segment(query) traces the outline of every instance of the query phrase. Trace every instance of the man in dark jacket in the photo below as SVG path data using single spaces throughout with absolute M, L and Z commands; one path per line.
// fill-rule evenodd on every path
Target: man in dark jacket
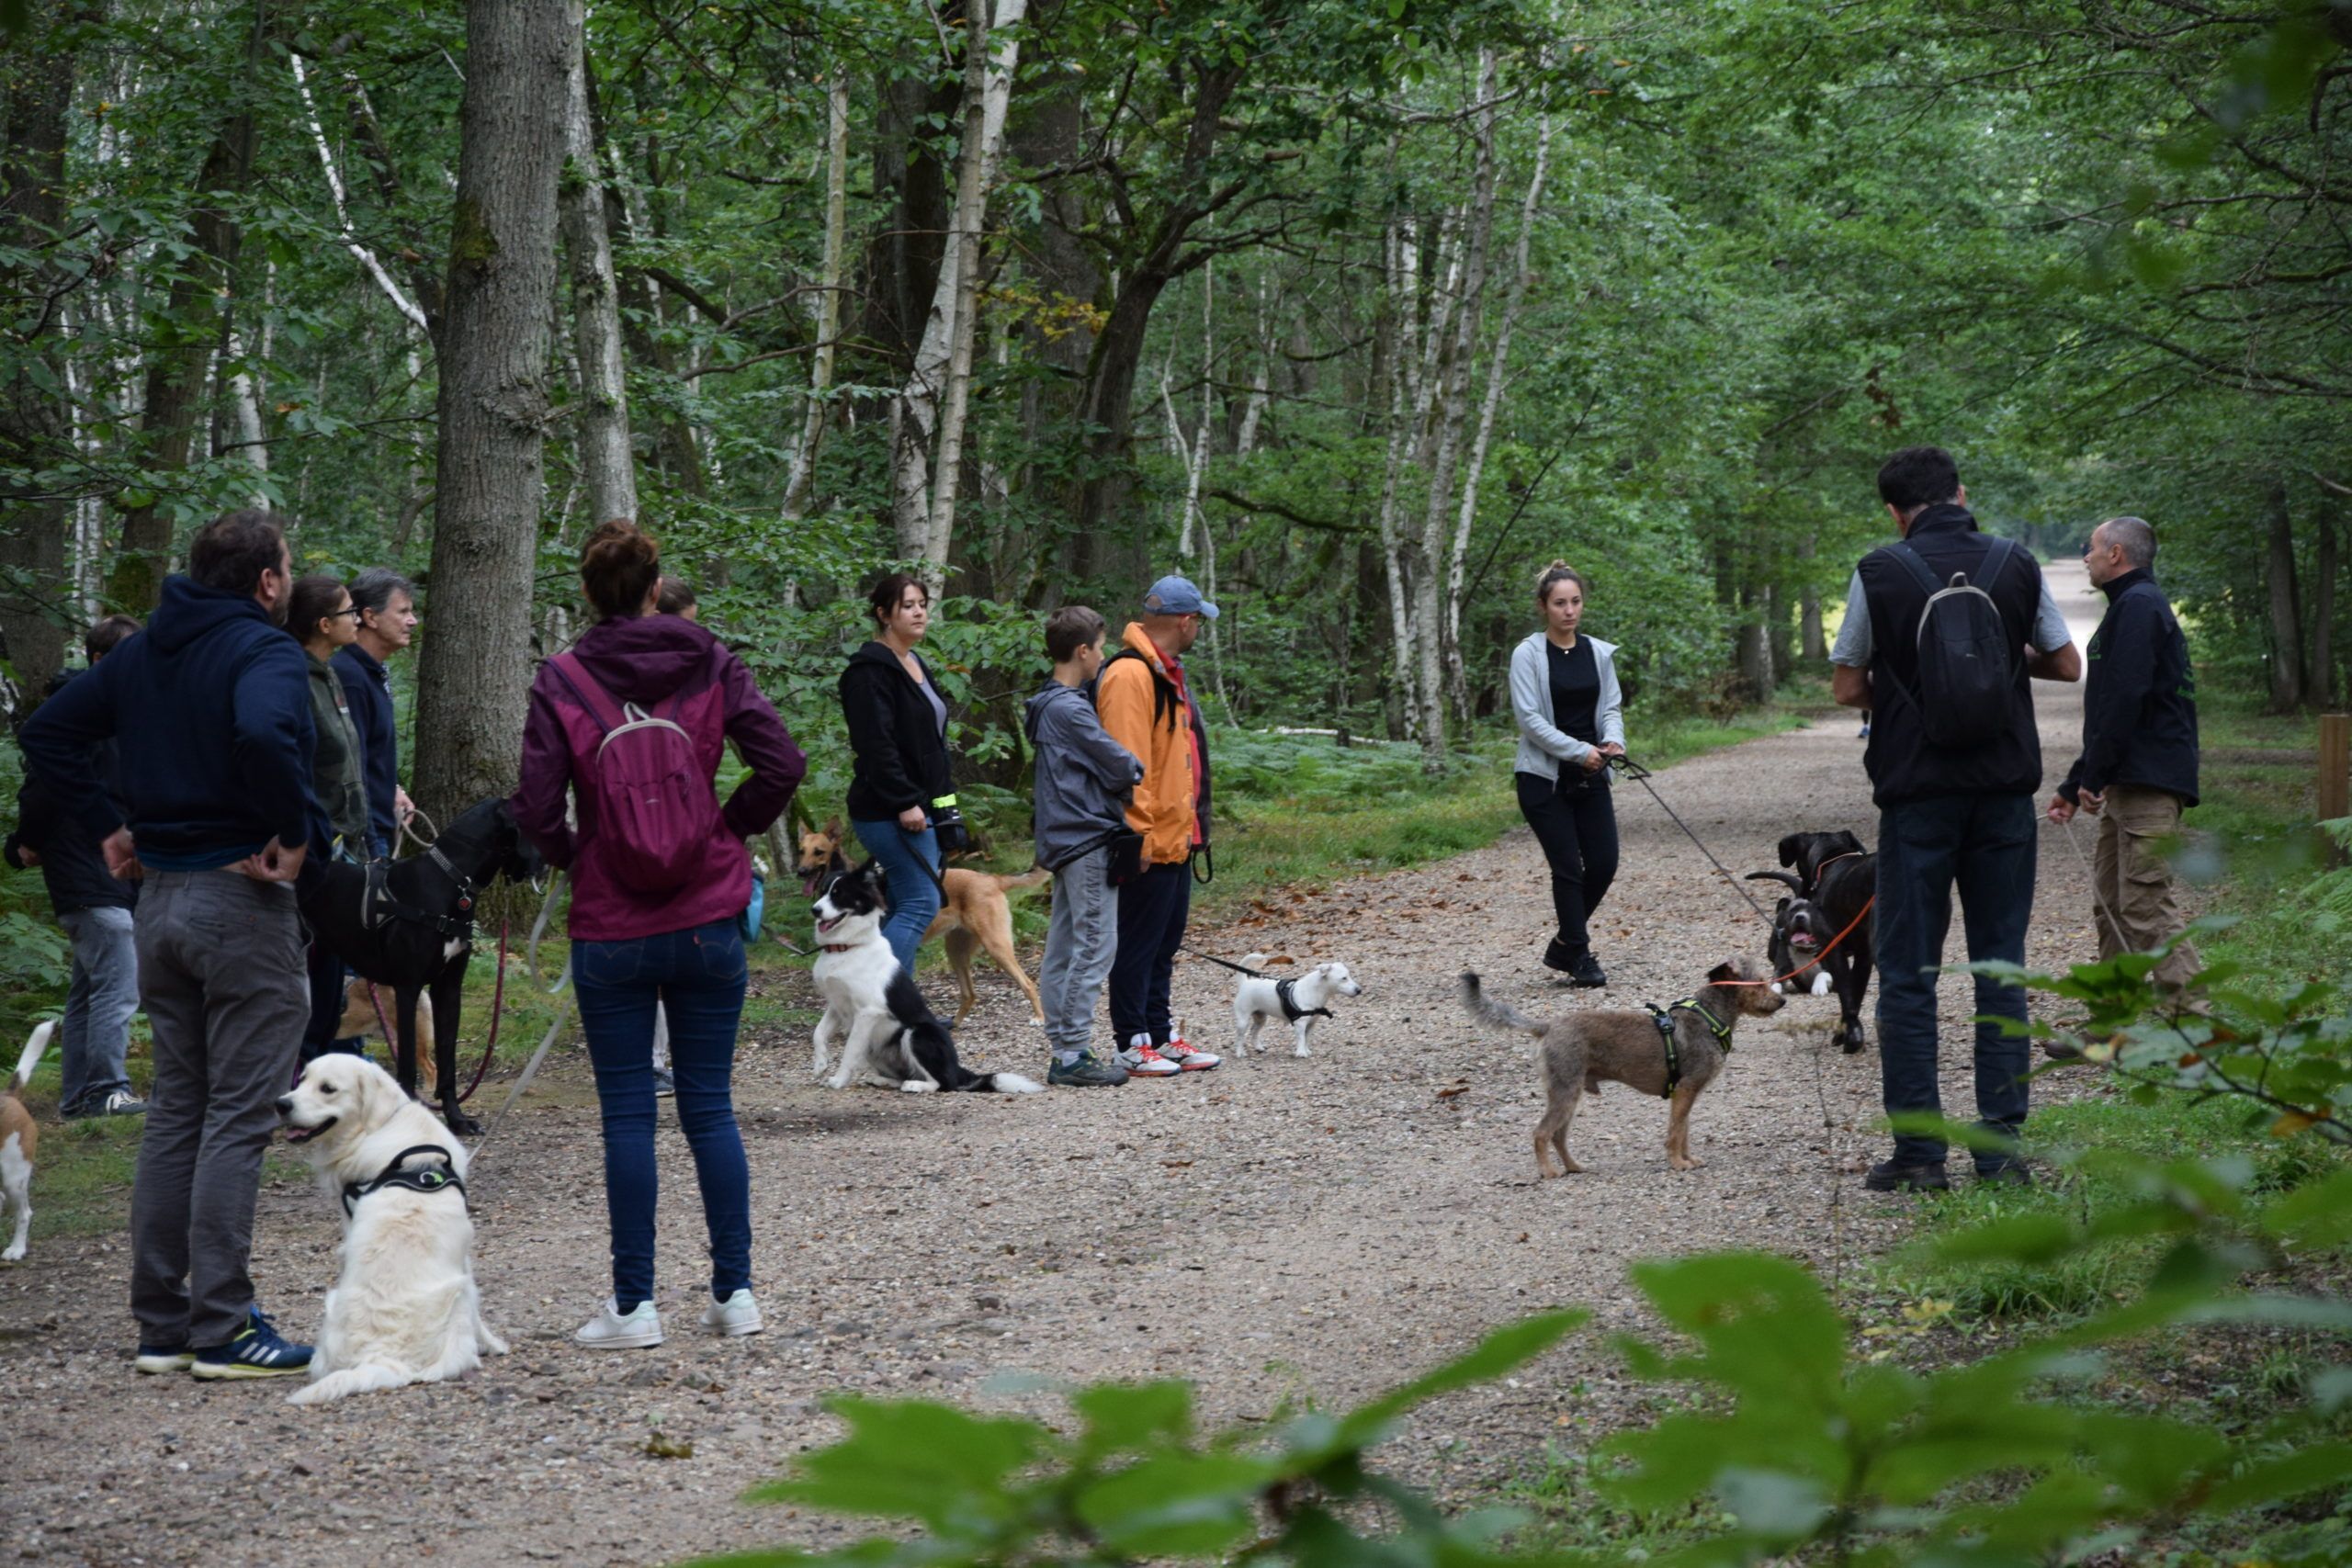
M 65 810 L 62 798 L 39 774 L 28 772 L 18 795 L 18 828 L 6 840 L 5 858 L 19 869 L 39 865 L 54 911 L 72 945 L 73 959 L 67 1003 L 61 1025 L 61 1116 L 68 1121 L 95 1116 L 143 1114 L 148 1107 L 133 1092 L 127 1072 L 130 1020 L 139 1006 L 133 915 L 137 885 L 111 875 L 100 852 L 100 839 Z M 92 667 L 140 626 L 132 617 L 113 615 L 92 626 L 84 637 L 85 651 Z M 114 744 L 102 741 L 93 762 L 107 791 L 119 802 Z M 61 671 L 51 687 L 51 697 L 69 682 L 89 676 Z
M 1832 660 L 1835 699 L 1873 714 L 1865 761 L 1880 815 L 1872 942 L 1881 975 L 1877 1016 L 1884 1106 L 1890 1116 L 1939 1114 L 1936 981 L 1958 886 L 1969 960 L 2023 962 L 2038 852 L 2032 803 L 2042 768 L 2029 679 L 2079 680 L 2081 661 L 2036 561 L 2016 547 L 1988 574 L 1996 543 L 1978 531 L 1951 456 L 1937 447 L 1912 447 L 1893 455 L 1879 471 L 1878 487 L 1903 543 L 1875 550 L 1858 566 Z M 1921 712 L 1918 635 L 1929 595 L 1899 549 L 1915 553 L 1938 585 L 1961 573 L 1994 601 L 2008 647 L 2017 649 L 1998 731 L 1990 740 L 1957 748 L 1935 743 Z M 1981 976 L 1974 981 L 1974 1062 L 1979 1125 L 1989 1144 L 1974 1152 L 1980 1179 L 2027 1179 L 2012 1146 L 2028 1111 L 2024 990 Z M 1865 1184 L 1875 1191 L 1946 1187 L 1946 1141 L 1935 1133 L 1898 1127 L 1894 1157 L 1871 1168 Z
M 396 716 L 386 660 L 410 646 L 417 622 L 413 584 L 387 568 L 368 568 L 356 574 L 346 586 L 359 615 L 356 641 L 337 651 L 332 662 L 343 682 L 356 728 L 360 733 L 370 826 L 369 854 L 378 859 L 391 855 L 397 847 L 399 831 L 413 809 L 400 784 Z
M 2181 934 L 2187 923 L 2160 848 L 2179 834 L 2183 810 L 2198 802 L 2199 742 L 2193 672 L 2184 633 L 2152 572 L 2157 541 L 2150 524 L 2126 515 L 2099 524 L 2084 553 L 2088 573 L 2109 604 L 2089 644 L 2082 751 L 2047 807 L 2052 822 L 2068 824 L 2079 807 L 2100 817 L 2095 867 L 2095 910 L 2100 959 L 2156 949 Z M 2183 939 L 2151 976 L 2158 985 L 2175 989 L 2202 966 L 2193 945 Z
M 137 1370 L 159 1373 L 186 1369 L 205 1380 L 300 1374 L 311 1348 L 284 1341 L 255 1305 L 248 1262 L 262 1158 L 277 1124 L 275 1101 L 290 1082 L 307 1015 L 303 934 L 293 889 L 321 814 L 309 788 L 314 735 L 303 651 L 281 626 L 291 570 L 280 525 L 265 513 L 227 513 L 200 530 L 188 547 L 188 576 L 169 578 L 149 626 L 37 711 L 20 736 L 26 758 L 102 848 L 109 871 L 143 879 L 136 931 L 141 998 L 152 1023 L 154 1072 L 131 1203 L 131 1308 L 141 1328 Z M 119 745 L 120 809 L 102 787 L 90 758 L 108 738 Z

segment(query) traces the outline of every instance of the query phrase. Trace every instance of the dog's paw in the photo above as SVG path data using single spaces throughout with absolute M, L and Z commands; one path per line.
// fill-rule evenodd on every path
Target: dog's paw
M 1811 987 L 1811 994 L 1815 997 L 1826 996 L 1832 988 L 1832 977 L 1825 972 L 1816 974 Z
M 23 1245 L 14 1245 L 0 1252 L 0 1261 L 16 1262 L 23 1260 L 27 1255 L 27 1247 Z
M 1785 995 L 1785 989 L 1782 982 L 1776 980 L 1770 983 L 1769 988 L 1771 994 L 1778 996 Z
M 935 1083 L 928 1081 L 906 1080 L 899 1083 L 898 1087 L 902 1092 L 915 1094 L 934 1092 L 938 1087 Z
M 1702 1160 L 1690 1157 L 1669 1159 L 1670 1168 L 1678 1171 L 1688 1171 L 1702 1168 L 1705 1163 Z
M 453 1104 L 443 1107 L 445 1123 L 453 1134 L 461 1137 L 477 1137 L 483 1132 L 483 1124 Z

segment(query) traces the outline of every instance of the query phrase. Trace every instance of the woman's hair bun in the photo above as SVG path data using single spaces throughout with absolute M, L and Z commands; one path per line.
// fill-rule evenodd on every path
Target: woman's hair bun
M 600 525 L 587 538 L 581 552 L 581 573 L 587 598 L 605 619 L 636 616 L 659 578 L 659 544 L 631 521 L 618 518 Z
M 1534 595 L 1538 604 L 1544 603 L 1554 586 L 1562 581 L 1574 581 L 1581 591 L 1588 587 L 1581 574 L 1562 559 L 1555 558 L 1539 574 Z

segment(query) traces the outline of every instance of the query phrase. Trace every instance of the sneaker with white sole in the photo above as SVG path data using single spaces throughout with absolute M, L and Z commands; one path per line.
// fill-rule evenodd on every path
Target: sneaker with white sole
M 273 1321 L 254 1306 L 243 1329 L 229 1344 L 195 1350 L 189 1373 L 200 1381 L 222 1381 L 305 1375 L 314 1354 L 311 1346 L 288 1341 L 276 1331 Z
M 109 1093 L 104 1101 L 103 1114 L 110 1117 L 145 1115 L 149 1109 L 147 1103 L 127 1089 L 119 1089 Z
M 1166 1059 L 1175 1062 L 1181 1071 L 1189 1072 L 1213 1069 L 1221 1064 L 1222 1056 L 1193 1048 L 1181 1037 L 1176 1037 L 1159 1048 L 1159 1054 Z
M 609 1298 L 597 1314 L 575 1332 L 575 1340 L 585 1347 L 602 1349 L 649 1348 L 663 1344 L 664 1336 L 658 1312 L 650 1301 L 641 1302 L 627 1314 L 618 1313 L 616 1300 Z
M 760 1308 L 747 1287 L 737 1291 L 722 1301 L 715 1299 L 706 1304 L 700 1318 L 701 1325 L 708 1332 L 724 1337 L 741 1337 L 763 1332 L 764 1325 Z
M 174 1347 L 141 1343 L 138 1348 L 134 1359 L 135 1370 L 141 1374 L 159 1375 L 186 1371 L 193 1367 L 196 1359 L 194 1351 L 184 1345 Z
M 1149 1043 L 1123 1048 L 1117 1055 L 1118 1065 L 1131 1077 L 1154 1077 L 1175 1076 L 1182 1070 L 1179 1065 L 1164 1056 Z

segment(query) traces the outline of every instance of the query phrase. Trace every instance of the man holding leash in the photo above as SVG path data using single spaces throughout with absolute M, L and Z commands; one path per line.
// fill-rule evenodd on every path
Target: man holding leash
M 1206 854 L 1211 791 L 1205 730 L 1190 692 L 1182 659 L 1219 610 L 1189 580 L 1171 575 L 1155 581 L 1143 599 L 1143 614 L 1122 633 L 1123 650 L 1102 665 L 1094 700 L 1109 737 L 1142 761 L 1145 772 L 1125 811 L 1125 821 L 1143 839 L 1137 872 L 1118 885 L 1117 952 L 1109 977 L 1110 1008 L 1121 1066 L 1132 1076 L 1160 1077 L 1216 1067 L 1222 1057 L 1194 1049 L 1174 1032 L 1170 1004 L 1173 958 L 1186 933 L 1193 857 Z
M 110 872 L 143 881 L 136 931 L 141 999 L 151 1020 L 154 1074 L 131 1201 L 131 1309 L 141 1329 L 136 1370 L 223 1380 L 300 1374 L 311 1349 L 282 1339 L 255 1304 L 248 1264 L 262 1159 L 277 1122 L 274 1103 L 291 1079 L 308 1014 L 302 928 L 293 886 L 324 817 L 310 791 L 314 730 L 303 649 L 281 627 L 292 574 L 282 529 L 267 513 L 228 513 L 198 532 L 188 548 L 188 575 L 169 577 L 148 626 L 41 706 L 21 732 L 23 752 L 101 844 Z M 119 744 L 121 808 L 119 813 L 90 763 L 94 748 L 110 737 Z
M 387 858 L 396 853 L 400 830 L 414 809 L 399 781 L 397 727 L 390 681 L 384 661 L 410 646 L 418 621 L 413 584 L 387 567 L 361 570 L 346 585 L 359 619 L 356 640 L 334 654 L 333 662 L 342 681 L 356 727 L 360 734 L 373 858 Z
M 1835 700 L 1873 715 L 1865 761 L 1880 815 L 1873 943 L 1882 976 L 1877 1012 L 1884 1106 L 1890 1116 L 1939 1113 L 1936 983 L 1957 886 L 1969 960 L 2022 963 L 2038 856 L 2032 799 L 2042 773 L 2030 680 L 2078 681 L 2082 664 L 2037 563 L 2024 549 L 1979 533 L 1951 455 L 1922 446 L 1897 452 L 1879 470 L 1878 488 L 1899 539 L 1860 562 L 1832 658 Z M 2026 998 L 2021 987 L 1975 979 L 1974 1075 L 1980 1129 L 1995 1145 L 1974 1151 L 1980 1180 L 2029 1180 L 2013 1145 L 2028 1112 Z M 1945 1139 L 1932 1133 L 1901 1130 L 1893 1157 L 1870 1170 L 1865 1185 L 1881 1191 L 1947 1188 Z
M 2090 581 L 2105 593 L 2109 604 L 2089 644 L 2082 751 L 2046 808 L 2051 822 L 2069 825 L 2079 807 L 2100 818 L 2095 862 L 2095 912 L 2102 963 L 2126 952 L 2152 952 L 2182 934 L 2187 923 L 2159 846 L 2179 833 L 2183 810 L 2198 803 L 2199 742 L 2194 679 L 2184 632 L 2152 573 L 2157 545 L 2153 526 L 2138 517 L 2107 519 L 2095 529 L 2084 555 Z M 2202 966 L 2194 946 L 2182 939 L 2150 975 L 2157 986 L 2175 991 Z

